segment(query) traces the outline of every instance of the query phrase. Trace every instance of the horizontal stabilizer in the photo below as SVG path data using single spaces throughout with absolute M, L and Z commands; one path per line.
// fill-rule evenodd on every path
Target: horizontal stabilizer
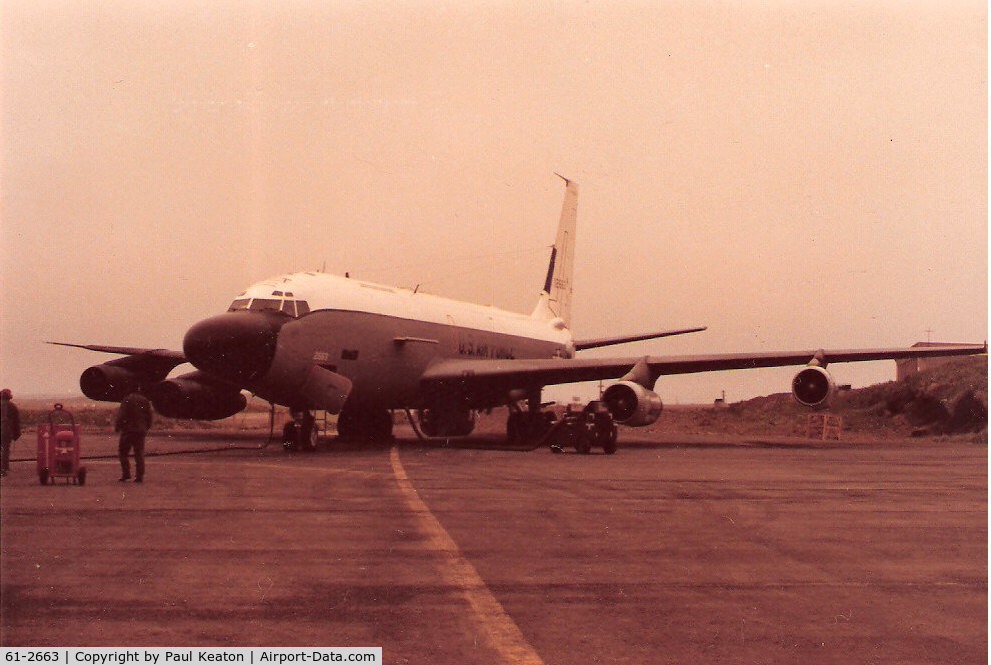
M 694 327 L 692 328 L 680 329 L 641 334 L 631 336 L 613 337 L 579 340 L 574 342 L 575 351 L 614 345 L 632 342 L 704 331 L 708 327 Z

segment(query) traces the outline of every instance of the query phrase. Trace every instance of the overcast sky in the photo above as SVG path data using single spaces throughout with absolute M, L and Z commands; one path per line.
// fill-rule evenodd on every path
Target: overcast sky
M 695 325 L 709 325 L 707 333 L 599 350 L 600 355 L 672 354 L 910 345 L 920 340 L 980 342 L 987 337 L 987 8 L 984 2 L 523 2 L 402 1 L 176 2 L 4 0 L 0 7 L 0 280 L 0 384 L 22 394 L 78 392 L 78 373 L 113 356 L 43 345 L 48 340 L 179 349 L 188 326 L 223 309 L 245 286 L 275 274 L 316 268 L 526 312 L 537 302 L 563 194 L 556 170 L 580 182 L 573 330 L 577 338 Z M 787 390 L 793 368 L 662 378 L 657 389 L 667 402 L 709 401 L 725 389 L 729 400 Z M 894 362 L 833 366 L 837 381 L 862 385 L 894 378 Z

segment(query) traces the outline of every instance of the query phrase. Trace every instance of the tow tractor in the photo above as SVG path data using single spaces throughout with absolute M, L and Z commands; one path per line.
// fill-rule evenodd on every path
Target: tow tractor
M 583 408 L 577 408 L 573 405 L 568 405 L 561 419 L 557 421 L 548 435 L 551 451 L 560 454 L 565 448 L 573 447 L 578 454 L 590 454 L 594 447 L 601 447 L 605 454 L 614 454 L 617 449 L 617 427 L 608 409 L 598 400 L 593 400 Z

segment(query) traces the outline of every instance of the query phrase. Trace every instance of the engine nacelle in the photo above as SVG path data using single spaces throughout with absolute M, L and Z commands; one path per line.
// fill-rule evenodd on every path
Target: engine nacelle
M 655 393 L 632 381 L 624 381 L 612 385 L 603 392 L 601 400 L 611 414 L 615 422 L 629 426 L 645 426 L 653 423 L 658 419 L 663 409 L 662 399 Z
M 163 416 L 173 418 L 201 420 L 219 420 L 233 415 L 246 408 L 247 400 L 238 389 L 210 380 L 201 372 L 196 371 L 168 380 L 162 381 L 146 390 L 156 411 Z
M 87 368 L 80 376 L 80 387 L 84 395 L 92 400 L 103 401 L 120 402 L 129 394 L 161 382 L 168 374 L 170 367 L 148 367 L 146 362 L 134 355 Z
M 473 411 L 466 409 L 422 409 L 417 412 L 417 418 L 421 430 L 423 434 L 430 437 L 447 436 L 467 436 L 473 431 L 476 419 Z
M 796 374 L 792 382 L 792 391 L 794 399 L 799 403 L 810 408 L 818 408 L 828 406 L 836 388 L 834 380 L 824 368 L 816 365 L 809 365 Z

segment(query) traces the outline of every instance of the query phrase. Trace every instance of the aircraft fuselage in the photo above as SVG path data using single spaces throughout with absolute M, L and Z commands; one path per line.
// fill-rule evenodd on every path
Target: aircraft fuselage
M 420 408 L 431 398 L 420 390 L 420 376 L 432 363 L 449 358 L 506 359 L 573 357 L 571 334 L 561 321 L 546 320 L 507 311 L 321 273 L 298 273 L 255 284 L 235 300 L 230 311 L 192 326 L 184 341 L 184 353 L 197 368 L 270 401 L 290 406 L 311 407 L 301 388 L 313 366 L 345 377 L 352 382 L 348 403 L 355 406 L 381 408 Z M 505 403 L 506 395 L 497 395 L 470 406 L 475 409 Z

